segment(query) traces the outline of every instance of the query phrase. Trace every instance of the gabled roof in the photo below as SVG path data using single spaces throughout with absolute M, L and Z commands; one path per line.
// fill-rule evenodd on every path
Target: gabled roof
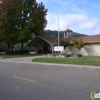
M 73 43 L 73 40 L 78 40 L 82 39 L 84 42 L 85 43 L 100 43 L 100 33 L 99 35 L 95 35 L 87 36 L 77 37 L 65 38 L 61 38 L 61 40 L 68 41 L 70 41 L 70 43 Z M 56 45 L 57 45 L 58 38 L 54 37 L 41 36 L 37 36 L 27 45 L 29 46 L 36 45 L 37 41 L 38 43 L 37 38 L 39 38 L 49 43 L 49 44 Z
M 68 29 L 65 30 L 65 32 L 74 32 L 68 28 Z
M 70 41 L 71 44 L 73 41 L 74 40 L 78 40 L 82 39 L 84 42 L 85 43 L 96 43 L 100 42 L 100 34 L 98 35 L 94 35 L 88 36 L 76 37 L 66 38 L 62 38 L 62 40 L 69 41 Z M 57 44 L 57 38 L 53 37 L 39 36 L 40 37 L 46 40 L 47 41 L 48 41 L 53 44 Z
M 52 37 L 42 36 L 37 36 L 44 40 L 49 42 L 50 43 L 54 45 L 57 44 L 57 38 L 56 37 Z
M 57 38 L 53 37 L 41 36 L 37 36 L 29 42 L 27 46 L 30 46 L 28 47 L 32 46 L 36 46 L 39 41 L 37 40 L 41 39 L 47 42 L 51 45 L 56 45 L 57 43 Z

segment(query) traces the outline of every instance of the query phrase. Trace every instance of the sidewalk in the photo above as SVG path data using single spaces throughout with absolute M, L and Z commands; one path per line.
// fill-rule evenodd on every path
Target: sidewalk
M 33 57 L 30 57 L 18 58 L 4 59 L 3 60 L 0 56 L 0 62 L 5 62 L 14 63 L 18 63 L 31 64 L 35 64 L 49 66 L 53 66 L 60 67 L 73 68 L 77 68 L 90 69 L 100 69 L 100 66 L 95 66 L 81 65 L 67 64 L 62 64 L 52 63 L 48 63 L 36 62 L 32 62 L 32 59 L 42 57 L 47 57 L 45 56 L 37 56 Z

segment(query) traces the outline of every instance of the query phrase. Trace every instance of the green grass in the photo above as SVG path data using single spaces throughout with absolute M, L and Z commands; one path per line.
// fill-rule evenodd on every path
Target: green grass
M 68 64 L 72 64 L 85 65 L 89 65 L 100 66 L 100 57 L 92 56 L 87 56 L 85 57 L 70 58 L 36 58 L 31 61 L 36 62 L 42 62 L 53 63 L 57 63 Z
M 12 54 L 10 55 L 5 55 L 1 58 L 7 59 L 5 58 L 16 58 L 27 57 L 38 56 L 40 54 Z

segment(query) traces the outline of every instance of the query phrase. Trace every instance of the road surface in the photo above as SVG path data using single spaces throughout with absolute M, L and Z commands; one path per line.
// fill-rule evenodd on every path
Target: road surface
M 94 92 L 99 93 L 100 91 L 100 70 L 87 69 L 73 68 L 69 68 L 54 66 L 38 65 L 34 64 L 14 63 L 0 62 L 0 100 L 91 100 L 90 95 L 92 91 L 96 91 Z

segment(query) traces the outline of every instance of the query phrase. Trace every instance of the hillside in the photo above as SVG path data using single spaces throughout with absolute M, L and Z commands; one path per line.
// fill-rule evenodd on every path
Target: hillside
M 46 30 L 42 32 L 43 37 L 44 36 L 57 37 L 58 37 L 58 31 L 55 30 L 55 31 L 50 30 Z M 86 36 L 86 34 L 76 33 L 78 32 L 72 32 L 74 33 L 73 37 L 77 37 Z M 61 39 L 62 37 L 63 39 L 64 31 L 59 31 L 59 35 Z

